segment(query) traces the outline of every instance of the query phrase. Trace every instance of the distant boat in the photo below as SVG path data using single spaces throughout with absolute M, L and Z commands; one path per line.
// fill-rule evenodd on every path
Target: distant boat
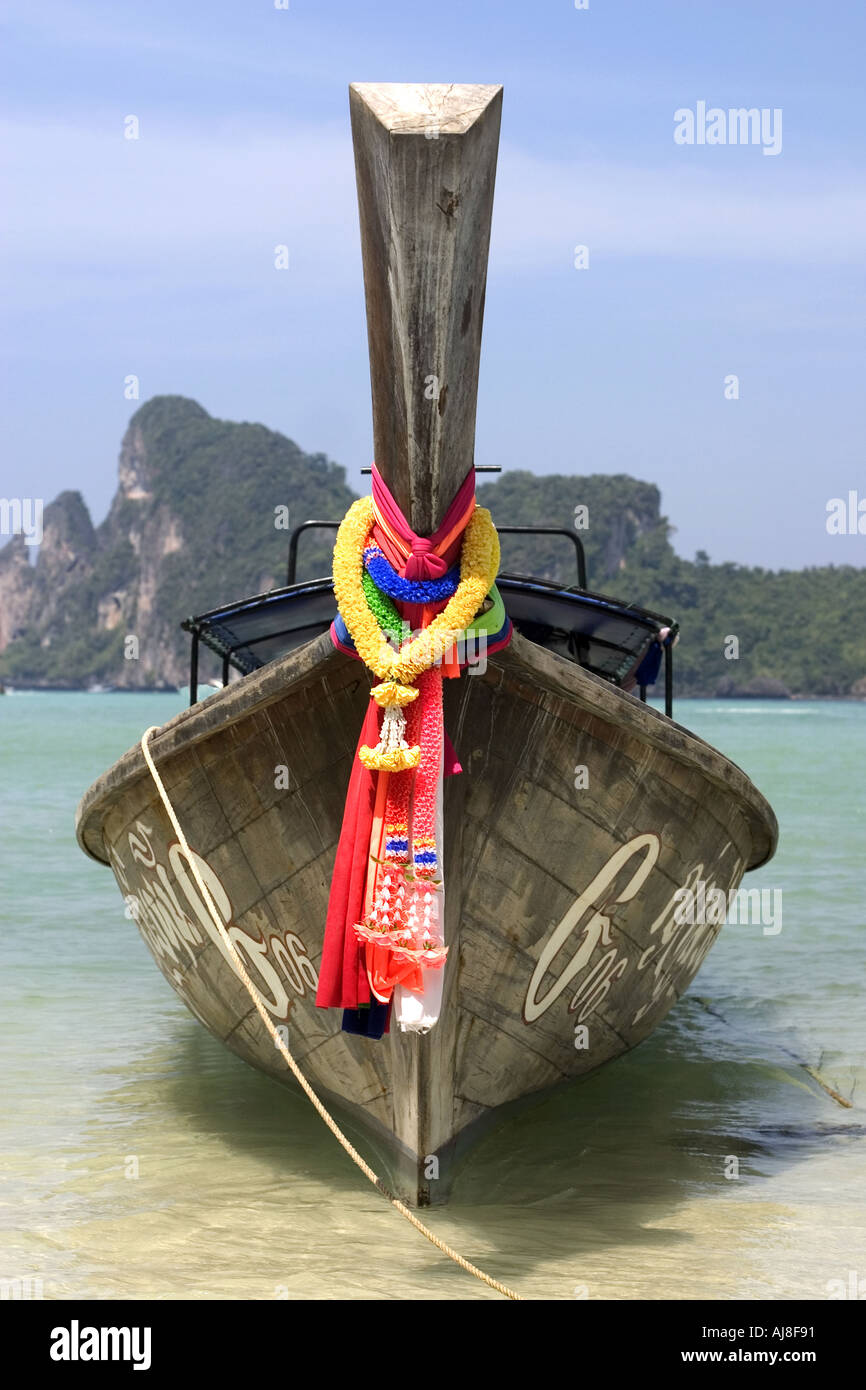
M 93 683 L 87 687 L 87 693 L 113 693 L 117 687 L 108 684 L 98 683 Z
M 691 923 L 681 920 L 682 890 L 725 897 L 774 853 L 778 828 L 771 808 L 738 766 L 671 719 L 673 620 L 588 590 L 583 572 L 572 587 L 517 574 L 496 580 L 516 633 L 476 674 L 445 682 L 445 721 L 465 770 L 445 783 L 445 993 L 439 1022 L 427 1035 L 394 1029 L 379 1042 L 342 1031 L 340 1012 L 314 1006 L 330 882 L 356 740 L 370 697 L 369 673 L 330 640 L 335 602 L 330 578 L 294 583 L 185 622 L 192 638 L 191 707 L 168 722 L 153 739 L 154 756 L 210 891 L 275 1023 L 285 1027 L 292 1052 L 319 1093 L 367 1128 L 401 1196 L 419 1206 L 446 1199 L 458 1157 L 503 1108 L 598 1067 L 645 1039 L 689 985 L 722 925 L 718 912 Z M 475 399 L 501 88 L 352 87 L 351 91 L 371 353 L 377 463 L 390 489 L 407 498 L 416 531 L 430 534 L 472 462 Z M 77 834 L 84 852 L 111 868 L 159 968 L 195 1016 L 236 1054 L 280 1081 L 290 1077 L 253 1007 L 189 872 L 139 748 L 134 747 L 90 788 L 77 811 Z M 242 677 L 203 703 L 198 702 L 198 655 L 204 644 Z M 423 384 L 429 364 L 441 364 L 448 408 L 430 411 Z M 667 716 L 644 702 L 663 666 Z

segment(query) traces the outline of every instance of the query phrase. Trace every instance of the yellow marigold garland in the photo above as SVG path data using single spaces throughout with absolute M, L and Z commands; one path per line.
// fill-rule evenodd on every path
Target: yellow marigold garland
M 480 608 L 498 573 L 500 554 L 499 538 L 487 509 L 476 507 L 465 530 L 461 549 L 460 584 L 445 608 L 422 633 L 395 653 L 384 637 L 376 619 L 370 610 L 362 587 L 363 549 L 373 523 L 373 498 L 365 497 L 353 503 L 340 526 L 335 544 L 333 565 L 334 587 L 339 610 L 361 659 L 383 681 L 409 685 L 456 641 Z
M 352 504 L 340 526 L 335 545 L 333 563 L 334 588 L 339 611 L 362 661 L 383 683 L 373 688 L 372 695 L 384 710 L 380 742 L 374 750 L 365 745 L 358 752 L 366 767 L 392 771 L 416 767 L 421 749 L 407 746 L 402 708 L 417 697 L 413 685 L 415 679 L 443 656 L 471 623 L 495 581 L 500 561 L 500 541 L 488 510 L 476 506 L 467 525 L 462 539 L 459 586 L 442 612 L 421 633 L 395 652 L 388 642 L 370 606 L 363 588 L 364 550 L 374 519 L 372 497 L 363 498 Z

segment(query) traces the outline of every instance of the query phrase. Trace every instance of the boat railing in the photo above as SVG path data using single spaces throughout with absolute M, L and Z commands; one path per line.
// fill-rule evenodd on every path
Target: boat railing
M 500 534 L 543 535 L 561 535 L 570 541 L 575 548 L 578 586 L 582 591 L 588 588 L 585 550 L 582 541 L 575 531 L 562 527 L 526 524 L 528 525 L 501 525 L 496 528 Z M 336 531 L 341 523 L 316 519 L 304 521 L 290 532 L 286 576 L 286 583 L 289 587 L 296 582 L 298 548 L 301 536 L 304 531 L 312 529 L 328 529 Z
M 299 540 L 302 532 L 313 528 L 338 530 L 340 522 L 317 520 L 307 520 L 294 528 L 290 534 L 287 565 L 286 580 L 287 586 L 293 585 L 296 581 L 297 556 Z
M 529 535 L 560 535 L 567 538 L 575 547 L 578 582 L 578 588 L 585 591 L 588 587 L 585 551 L 582 541 L 576 532 L 567 528 L 528 524 L 526 525 L 500 525 L 495 528 L 501 534 L 505 533 Z
M 257 635 L 249 632 L 232 641 L 229 633 L 221 630 L 221 620 L 230 612 L 234 614 L 246 613 L 283 600 L 293 590 L 301 597 L 300 590 L 315 604 L 315 595 L 331 582 L 327 577 L 297 584 L 298 547 L 303 533 L 313 529 L 336 531 L 340 522 L 312 518 L 296 526 L 290 533 L 285 588 L 249 597 L 227 610 L 225 606 L 185 620 L 180 626 L 191 636 L 189 692 L 190 704 L 197 703 L 199 679 L 198 672 L 201 641 L 222 660 L 222 683 L 227 685 L 231 667 L 246 675 L 259 664 L 249 656 L 251 648 L 300 631 L 311 623 L 291 626 L 283 631 L 272 628 Z M 578 584 L 561 589 L 562 594 L 573 593 L 579 602 L 638 613 L 643 620 L 654 619 L 659 633 L 666 630 L 666 637 L 659 640 L 664 667 L 664 709 L 669 718 L 672 714 L 673 692 L 673 670 L 672 647 L 678 628 L 670 620 L 602 595 L 593 595 L 588 591 L 585 550 L 580 537 L 569 528 L 528 524 L 501 526 L 497 528 L 503 534 L 561 536 L 574 545 Z M 504 573 L 500 577 L 505 589 L 541 586 L 545 589 L 553 587 L 548 581 Z M 619 650 L 617 642 L 606 640 L 600 633 L 593 633 L 593 640 L 597 646 Z M 647 687 L 639 678 L 636 684 L 640 700 L 647 702 Z

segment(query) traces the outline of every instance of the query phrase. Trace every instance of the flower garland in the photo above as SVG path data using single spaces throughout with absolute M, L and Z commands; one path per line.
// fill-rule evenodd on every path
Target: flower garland
M 436 848 L 436 795 L 441 759 L 441 672 L 431 669 L 419 677 L 423 696 L 412 712 L 412 733 L 421 746 L 422 758 L 413 786 L 407 773 L 389 778 L 384 833 L 384 854 L 380 866 L 380 882 L 367 918 L 355 926 L 356 936 L 365 945 L 372 992 L 383 1003 L 401 986 L 418 996 L 426 988 L 422 970 L 439 970 L 448 954 L 442 939 L 442 883 L 437 879 L 438 859 Z
M 371 575 L 366 570 L 362 576 L 362 585 L 369 608 L 376 618 L 381 629 L 399 642 L 403 635 L 404 623 L 390 598 L 380 591 Z
M 385 640 L 379 623 L 368 605 L 363 585 L 363 555 L 373 520 L 373 500 L 365 496 L 351 505 L 339 529 L 335 545 L 333 566 L 334 588 L 340 614 L 362 660 L 382 680 L 409 684 L 457 640 L 479 609 L 496 578 L 500 556 L 499 539 L 488 510 L 476 507 L 465 530 L 461 552 L 460 584 L 443 611 L 417 636 L 395 654 Z
M 359 739 L 358 760 L 378 778 L 371 814 L 366 878 L 362 899 L 344 921 L 362 950 L 372 998 L 384 1005 L 394 998 L 399 1027 L 426 1033 L 438 1016 L 442 993 L 442 967 L 448 950 L 444 942 L 444 886 L 440 872 L 439 845 L 444 767 L 442 676 L 459 674 L 458 643 L 477 626 L 499 632 L 507 622 L 495 585 L 500 556 L 499 540 L 489 512 L 474 505 L 471 476 L 464 482 L 435 538 L 416 537 L 381 480 L 374 477 L 374 495 L 353 503 L 340 526 L 334 549 L 333 572 L 339 619 L 358 656 L 378 679 L 370 694 L 383 713 L 375 748 Z M 459 542 L 460 564 L 443 574 L 419 564 L 418 557 L 426 553 L 419 540 L 441 561 L 445 553 L 452 566 Z M 412 636 L 393 599 L 419 614 L 421 631 Z M 402 553 L 412 565 L 410 579 L 390 562 Z M 352 1031 L 367 1031 L 366 1025 L 352 1025 Z M 490 594 L 489 612 L 482 609 Z
M 393 599 L 415 604 L 438 602 L 449 598 L 456 592 L 459 582 L 459 571 L 455 568 L 438 579 L 426 580 L 410 580 L 398 574 L 377 545 L 370 545 L 365 549 L 363 559 L 366 572 L 381 592 Z

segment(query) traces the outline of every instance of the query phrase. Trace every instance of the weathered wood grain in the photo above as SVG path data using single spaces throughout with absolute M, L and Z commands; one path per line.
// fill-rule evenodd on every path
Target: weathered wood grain
M 648 1035 L 687 986 L 719 929 L 710 925 L 675 931 L 664 915 L 673 893 L 700 864 L 706 880 L 736 888 L 745 866 L 763 862 L 775 845 L 776 823 L 768 805 L 738 768 L 685 730 L 578 668 L 516 638 L 513 648 L 491 657 L 486 674 L 447 683 L 446 720 L 466 771 L 446 785 L 446 937 L 450 948 L 441 1021 L 427 1037 L 394 1033 L 375 1043 L 341 1033 L 339 1012 L 315 1009 L 313 975 L 320 961 L 329 884 L 350 765 L 370 686 L 355 663 L 318 641 L 176 717 L 154 740 L 154 753 L 191 844 L 215 873 L 228 899 L 228 928 L 293 1052 L 316 1087 L 360 1118 L 404 1197 L 421 1204 L 445 1199 L 459 1149 L 501 1106 L 601 1066 Z M 84 798 L 78 820 L 79 840 L 95 858 L 111 860 L 123 893 L 144 906 L 139 928 L 167 980 L 210 1031 L 252 1065 L 288 1082 L 287 1072 L 198 904 L 171 857 L 174 837 L 137 748 L 106 773 Z M 615 906 L 604 905 L 629 876 L 625 869 L 577 924 L 545 975 L 544 990 L 562 974 L 591 933 L 594 911 L 609 917 L 609 941 L 597 940 L 569 985 L 541 1016 L 527 1024 L 524 1013 L 530 978 L 553 932 L 613 853 L 647 832 L 658 839 L 658 860 L 637 895 Z M 577 760 L 591 769 L 590 789 L 576 792 L 570 777 Z M 273 785 L 277 763 L 291 770 L 288 789 Z M 304 975 L 290 955 L 293 941 L 301 943 Z M 587 1027 L 587 1046 L 575 1048 L 577 1025 Z M 320 735 L 319 709 L 329 711 Z
M 377 465 L 413 528 L 422 536 L 434 531 L 473 462 L 477 394 L 488 254 L 502 96 L 500 86 L 437 84 L 351 84 L 350 103 L 358 191 L 373 404 L 374 451 Z
M 445 934 L 449 949 L 441 1020 L 428 1036 L 394 1033 L 377 1043 L 340 1032 L 341 1013 L 314 1007 L 330 879 L 356 739 L 372 683 L 360 665 L 334 650 L 326 634 L 172 719 L 153 741 L 152 752 L 224 922 L 273 1020 L 318 1092 L 364 1121 L 404 1198 L 422 1204 L 445 1199 L 461 1147 L 502 1106 L 600 1066 L 644 1038 L 688 985 L 719 929 L 715 923 L 685 931 L 670 917 L 673 894 L 698 874 L 726 890 L 772 854 L 777 831 L 772 811 L 742 772 L 708 745 L 618 689 L 516 635 L 483 674 L 446 682 L 446 721 L 466 772 L 446 786 Z M 416 532 L 433 530 L 472 463 L 482 315 L 501 97 L 500 87 L 355 85 L 351 95 L 368 316 L 376 460 Z M 210 1031 L 250 1064 L 285 1081 L 291 1080 L 196 890 L 138 747 L 119 760 L 85 795 L 77 813 L 77 835 L 86 853 L 112 867 L 145 942 L 167 980 Z M 574 790 L 573 767 L 589 768 L 589 789 Z

